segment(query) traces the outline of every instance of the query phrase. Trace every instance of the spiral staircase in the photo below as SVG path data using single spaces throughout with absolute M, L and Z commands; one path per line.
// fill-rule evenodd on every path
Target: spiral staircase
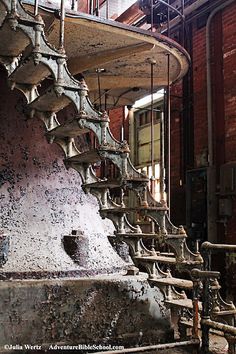
M 186 296 L 185 289 L 189 295 L 196 294 L 196 287 L 201 294 L 198 277 L 191 280 L 172 276 L 169 269 L 177 269 L 180 274 L 190 274 L 193 268 L 202 269 L 203 261 L 201 254 L 189 251 L 186 241 L 187 236 L 183 227 L 175 227 L 168 218 L 168 208 L 165 202 L 157 202 L 152 196 L 148 188 L 149 178 L 135 169 L 129 157 L 130 150 L 126 141 L 117 141 L 113 136 L 109 127 L 109 117 L 106 112 L 99 112 L 94 109 L 88 97 L 88 88 L 84 80 L 76 80 L 69 71 L 67 67 L 67 59 L 63 44 L 57 49 L 47 41 L 44 31 L 44 22 L 36 10 L 35 15 L 26 10 L 18 0 L 0 0 L 0 62 L 7 68 L 9 85 L 23 92 L 27 100 L 27 116 L 31 118 L 37 117 L 44 122 L 46 129 L 46 137 L 49 143 L 56 143 L 63 149 L 65 156 L 64 162 L 66 167 L 75 169 L 81 175 L 83 191 L 94 195 L 99 203 L 101 217 L 110 219 L 115 227 L 115 235 L 118 240 L 128 244 L 133 262 L 139 268 L 146 269 L 151 286 L 159 287 L 163 291 L 166 303 L 171 309 L 173 314 L 178 310 L 181 314 L 179 322 L 184 327 L 183 313 L 194 310 L 194 301 Z M 219 295 L 219 286 L 215 275 L 212 274 L 210 286 L 214 291 L 211 317 L 220 321 L 227 315 L 227 323 L 233 323 L 236 311 L 234 305 L 225 303 Z M 120 173 L 117 179 L 98 178 L 94 170 L 94 164 L 105 160 L 110 161 Z M 156 225 L 154 233 L 143 232 L 140 226 L 130 224 L 129 216 L 138 213 L 153 221 Z M 92 131 L 97 140 L 97 144 L 89 150 L 81 152 L 76 145 L 76 138 Z M 56 114 L 72 103 L 76 110 L 76 116 L 72 119 L 60 124 Z M 144 239 L 155 239 L 159 244 L 164 244 L 172 251 L 164 253 L 153 248 L 149 249 L 144 245 Z M 136 205 L 130 208 L 129 191 L 133 191 L 136 196 Z M 119 203 L 111 197 L 113 188 L 120 191 Z M 49 77 L 52 84 L 43 91 L 43 84 Z M 195 339 L 197 335 L 196 328 L 198 324 L 195 318 Z M 197 303 L 200 313 L 202 304 Z

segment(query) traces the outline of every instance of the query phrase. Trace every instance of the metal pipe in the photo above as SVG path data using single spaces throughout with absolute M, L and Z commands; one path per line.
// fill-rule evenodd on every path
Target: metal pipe
M 155 60 L 151 60 L 151 157 L 152 175 L 153 179 L 155 176 L 155 169 L 154 152 L 154 95 L 153 97 L 154 91 L 154 66 L 156 63 L 156 61 Z M 153 190 L 152 191 L 153 193 Z
M 106 0 L 106 19 L 109 19 L 109 0 Z
M 38 14 L 38 10 L 39 0 L 35 0 L 34 3 L 34 16 L 37 16 Z
M 190 21 L 186 17 L 196 10 L 204 5 L 210 1 L 208 0 L 196 0 L 195 2 L 187 7 L 185 7 L 184 12 L 185 21 Z M 170 23 L 170 28 L 171 28 L 177 25 L 181 20 L 181 19 L 178 15 L 177 17 L 171 20 Z M 195 15 L 194 18 L 197 17 L 198 17 L 205 11 L 201 11 Z M 166 26 L 163 26 L 163 30 L 160 32 L 163 33 L 166 31 Z M 221 4 L 221 0 L 217 2 L 219 3 L 217 4 Z M 211 5 L 211 7 L 213 6 L 215 5 Z M 189 19 L 192 20 L 192 19 L 193 18 Z M 209 8 L 208 9 L 209 11 Z
M 61 0 L 60 17 L 60 24 L 59 41 L 59 50 L 64 50 L 64 33 L 65 17 L 65 0 Z
M 185 21 L 182 21 L 182 45 L 184 48 L 185 40 Z M 184 10 L 185 4 L 185 0 L 181 0 L 181 10 L 183 17 L 184 15 Z
M 211 250 L 228 251 L 236 251 L 236 245 L 224 244 L 215 244 L 208 242 L 204 242 L 201 246 L 201 250 Z
M 159 0 L 157 1 L 164 5 L 168 7 L 168 9 L 170 9 L 175 12 L 184 20 L 185 20 L 185 16 L 178 10 L 176 8 L 169 4 L 169 0 L 168 1 L 168 3 L 167 3 L 163 0 Z
M 170 9 L 168 6 L 167 13 L 167 37 L 170 37 Z M 168 0 L 168 4 L 169 4 L 169 0 Z
M 216 279 L 220 278 L 220 272 L 216 271 L 203 271 L 196 268 L 195 268 L 191 271 L 191 275 L 193 279 L 203 279 L 214 278 L 218 278 Z
M 219 330 L 225 333 L 231 334 L 235 336 L 236 336 L 236 327 L 224 324 L 219 322 L 213 321 L 210 319 L 202 319 L 202 321 L 201 321 L 204 325 L 214 329 Z
M 198 339 L 194 339 L 192 340 L 179 342 L 162 344 L 146 346 L 144 347 L 138 347 L 119 350 L 98 352 L 95 353 L 97 354 L 113 354 L 132 353 L 137 353 L 144 352 L 152 350 L 158 350 L 169 349 L 173 348 L 191 346 L 196 345 L 196 346 L 200 344 L 200 342 Z M 92 353 L 92 354 L 96 354 L 94 353 Z
M 212 20 L 217 13 L 222 10 L 226 7 L 236 1 L 234 0 L 228 0 L 213 10 L 208 18 L 206 26 L 206 55 L 207 77 L 207 110 L 208 132 L 208 160 L 209 166 L 213 166 L 213 124 L 212 120 L 213 116 L 212 111 L 212 85 L 211 64 L 211 63 L 210 30 Z
M 94 0 L 90 0 L 89 7 L 89 11 L 90 15 L 93 15 L 94 9 Z
M 160 170 L 160 200 L 163 201 L 164 201 L 165 180 L 165 142 L 165 138 L 164 119 L 164 112 L 161 113 L 160 127 L 161 137 L 160 141 L 161 149 Z
M 169 218 L 170 216 L 170 212 L 171 200 L 170 196 L 171 190 L 171 175 L 170 171 L 171 167 L 171 125 L 170 106 L 170 54 L 167 54 L 167 123 L 168 129 L 167 127 L 168 135 L 168 139 L 167 143 L 168 147 L 168 161 L 167 165 L 168 169 L 168 200 L 169 214 Z
M 95 7 L 96 12 L 96 16 L 100 17 L 99 16 L 100 8 L 99 4 L 99 0 L 96 0 L 96 9 Z
M 95 70 L 97 71 L 98 86 L 99 96 L 99 109 L 101 112 L 102 102 L 101 90 L 100 75 L 100 69 Z
M 154 22 L 154 11 L 153 0 L 151 0 L 151 32 L 153 32 Z

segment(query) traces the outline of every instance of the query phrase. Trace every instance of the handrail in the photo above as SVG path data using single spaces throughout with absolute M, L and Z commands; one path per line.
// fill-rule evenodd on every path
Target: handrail
M 204 242 L 201 246 L 201 250 L 204 251 L 210 251 L 214 250 L 223 251 L 236 251 L 236 245 L 226 244 L 215 244 L 208 242 Z

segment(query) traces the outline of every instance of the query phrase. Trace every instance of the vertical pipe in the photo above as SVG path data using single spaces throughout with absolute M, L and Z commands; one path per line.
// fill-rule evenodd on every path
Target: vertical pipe
M 192 335 L 194 339 L 200 338 L 199 337 L 198 329 L 199 315 L 199 307 L 198 296 L 198 292 L 199 280 L 194 280 L 193 283 L 193 322 Z
M 64 50 L 64 33 L 65 17 L 65 0 L 61 0 L 60 17 L 60 25 L 59 42 L 59 50 Z
M 167 36 L 170 37 L 170 9 L 168 6 L 167 11 Z M 171 2 L 168 0 L 168 4 Z
M 90 0 L 89 7 L 89 11 L 90 15 L 93 15 L 94 9 L 94 0 Z
M 106 112 L 107 110 L 107 103 L 108 95 L 109 94 L 105 93 L 105 97 L 104 108 Z
M 100 8 L 99 0 L 96 0 L 96 10 L 95 8 L 96 12 L 96 16 L 98 16 L 99 18 Z
M 202 349 L 203 353 L 209 353 L 209 326 L 204 323 L 204 320 L 206 320 L 210 319 L 210 284 L 209 279 L 203 279 L 203 287 L 202 304 L 203 308 L 202 309 L 202 314 L 201 318 L 202 322 L 201 324 L 202 334 Z
M 168 147 L 168 161 L 167 165 L 168 169 L 168 199 L 169 215 L 170 218 L 170 212 L 171 202 L 170 198 L 171 188 L 171 172 L 170 174 L 171 166 L 171 124 L 170 105 L 170 54 L 167 54 L 167 99 L 166 97 L 167 103 L 166 101 L 167 107 L 167 123 L 168 129 L 167 127 L 168 136 L 167 140 L 168 139 L 167 143 Z
M 182 45 L 184 48 L 185 40 L 185 22 L 183 18 L 182 19 Z M 181 0 L 181 10 L 183 17 L 184 15 L 184 10 L 185 4 L 185 0 Z
M 164 155 L 165 149 L 165 137 L 164 118 L 164 112 L 161 112 L 160 127 L 160 136 L 161 153 L 160 166 L 160 200 L 163 201 L 164 201 L 164 197 L 165 181 L 165 153 Z
M 101 111 L 102 103 L 101 90 L 100 75 L 100 70 L 99 68 L 96 70 L 97 72 L 98 88 L 99 94 L 99 111 Z
M 154 13 L 153 1 L 154 0 L 151 0 L 151 32 L 153 32 L 154 22 L 154 14 L 153 11 Z
M 152 175 L 153 179 L 155 176 L 155 169 L 154 152 L 154 100 L 153 96 L 154 86 L 154 66 L 156 62 L 153 60 L 151 63 L 151 157 Z M 153 193 L 153 190 L 152 191 Z
M 106 19 L 109 19 L 109 0 L 106 0 Z
M 38 0 L 35 0 L 34 3 L 34 16 L 37 16 L 38 14 Z

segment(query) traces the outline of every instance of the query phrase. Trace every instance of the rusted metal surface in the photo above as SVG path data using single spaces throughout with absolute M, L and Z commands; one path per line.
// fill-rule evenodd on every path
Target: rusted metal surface
M 11 239 L 11 252 L 6 263 L 1 270 L 2 280 L 7 276 L 6 271 L 15 278 L 27 276 L 24 272 L 29 272 L 28 277 L 45 277 L 48 270 L 48 276 L 62 276 L 71 275 L 92 274 L 95 269 L 105 272 L 121 268 L 123 263 L 112 249 L 105 235 L 113 232 L 113 228 L 109 222 L 103 222 L 98 214 L 98 206 L 93 197 L 84 194 L 81 187 L 81 180 L 78 174 L 72 171 L 67 172 L 63 164 L 63 155 L 56 145 L 50 146 L 44 137 L 44 131 L 41 123 L 37 120 L 25 121 L 23 111 L 23 97 L 19 93 L 10 91 L 7 87 L 5 73 L 1 69 L 0 90 L 2 99 L 0 116 L 1 124 L 1 151 L 0 155 L 1 163 L 0 175 L 1 195 L 1 212 L 2 228 L 6 230 Z M 62 236 L 71 232 L 76 227 L 82 228 L 89 242 L 89 256 L 87 260 L 87 267 L 80 269 L 63 250 L 61 240 Z M 95 264 L 91 259 L 96 258 Z M 106 254 L 102 255 L 105 250 Z
M 1 230 L 0 233 L 0 268 L 7 262 L 9 250 L 9 235 L 4 234 Z
M 158 343 L 160 338 L 163 342 L 169 338 L 173 340 L 167 313 L 163 304 L 163 298 L 160 292 L 150 289 L 145 276 L 125 276 L 113 275 L 74 279 L 70 278 L 66 279 L 10 281 L 0 282 L 0 348 L 1 354 L 5 343 L 14 345 L 28 343 L 43 345 L 68 344 L 102 344 L 123 345 L 127 347 L 138 345 L 148 345 L 148 343 Z

